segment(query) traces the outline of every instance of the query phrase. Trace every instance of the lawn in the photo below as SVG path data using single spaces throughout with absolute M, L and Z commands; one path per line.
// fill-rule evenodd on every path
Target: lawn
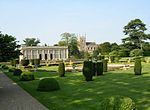
M 25 82 L 27 81 L 20 81 L 19 82 L 18 77 L 12 75 L 12 73 L 8 73 L 8 71 L 6 74 L 19 84 L 19 85 L 27 91 L 44 105 L 51 110 L 101 110 L 99 106 L 104 97 L 105 98 L 114 95 L 119 95 L 131 97 L 135 102 L 138 109 L 139 110 L 150 110 L 150 68 L 149 70 L 150 64 L 145 64 L 144 62 L 143 67 L 143 75 L 139 76 L 135 76 L 133 72 L 133 68 L 128 70 L 121 70 L 117 71 L 107 72 L 102 76 L 96 77 L 94 77 L 94 81 L 88 82 L 84 81 L 84 78 L 81 72 L 73 73 L 66 73 L 66 77 L 58 77 L 57 72 L 57 67 L 44 67 L 40 68 L 39 67 L 40 71 L 34 73 L 36 79 L 37 80 Z M 56 78 L 59 83 L 61 88 L 59 91 L 49 92 L 40 92 L 36 91 L 39 80 L 39 79 L 43 77 L 49 77 Z

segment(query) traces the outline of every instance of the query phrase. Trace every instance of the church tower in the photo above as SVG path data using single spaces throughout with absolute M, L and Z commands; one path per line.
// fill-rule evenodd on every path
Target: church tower
M 79 51 L 86 51 L 86 36 L 83 36 L 79 35 L 78 38 L 78 45 Z

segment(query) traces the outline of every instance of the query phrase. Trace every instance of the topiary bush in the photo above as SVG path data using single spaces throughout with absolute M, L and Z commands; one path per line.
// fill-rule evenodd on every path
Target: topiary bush
M 113 96 L 108 98 L 107 98 L 102 101 L 100 105 L 100 110 L 136 110 L 136 107 L 134 102 L 131 98 L 127 97 L 119 96 Z
M 102 61 L 98 61 L 97 64 L 97 77 L 99 75 L 103 75 L 103 62 Z
M 21 60 L 22 67 L 23 66 L 28 66 L 29 62 L 29 60 Z
M 44 78 L 40 80 L 37 90 L 40 91 L 46 92 L 51 91 L 59 90 L 60 88 L 59 84 L 56 79 L 52 78 Z
M 15 69 L 13 73 L 14 76 L 20 76 L 22 72 L 22 70 L 20 69 Z
M 58 72 L 60 77 L 64 77 L 65 75 L 65 66 L 63 62 L 61 62 L 60 64 L 59 62 Z
M 30 81 L 35 79 L 34 74 L 30 72 L 25 72 L 27 73 L 22 73 L 20 76 L 20 80 L 23 81 Z
M 135 58 L 135 60 L 134 71 L 135 75 L 141 75 L 142 70 L 141 59 L 139 58 Z
M 107 66 L 108 60 L 104 59 L 106 60 L 103 60 L 103 72 L 107 72 L 107 68 L 108 64 Z
M 92 81 L 93 75 L 93 65 L 92 61 L 84 61 L 83 66 L 83 74 L 85 78 L 86 81 Z
M 93 62 L 93 69 L 92 67 L 93 76 L 96 76 L 97 74 L 97 70 L 96 72 L 97 68 L 97 62 Z
M 19 64 L 19 60 L 18 59 L 14 59 L 10 61 L 10 62 L 12 66 L 16 66 L 16 64 Z
M 15 68 L 9 68 L 9 72 L 14 72 Z

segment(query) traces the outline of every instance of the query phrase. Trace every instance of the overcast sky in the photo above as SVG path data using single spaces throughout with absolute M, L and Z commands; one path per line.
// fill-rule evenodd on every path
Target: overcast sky
M 108 41 L 113 42 L 121 43 L 121 39 L 124 38 L 123 27 L 131 20 L 138 18 L 141 19 L 147 26 L 149 34 L 150 32 L 150 0 L 0 0 L 0 30 L 4 34 L 9 34 L 15 36 L 20 43 L 23 43 L 23 39 L 28 37 L 32 37 L 39 38 L 42 44 L 52 45 L 56 43 L 61 39 L 60 34 L 66 32 L 68 32 L 82 35 L 86 35 L 87 41 L 95 41 L 96 43 L 100 43 Z

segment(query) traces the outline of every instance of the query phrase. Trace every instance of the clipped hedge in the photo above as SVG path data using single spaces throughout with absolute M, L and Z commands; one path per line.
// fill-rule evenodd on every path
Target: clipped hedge
M 2 69 L 8 69 L 10 68 L 6 65 L 2 65 L 2 67 L 1 65 Z
M 9 72 L 14 72 L 15 68 L 9 68 Z
M 102 61 L 98 61 L 97 64 L 97 76 L 102 75 L 103 75 L 103 62 Z
M 107 72 L 107 68 L 108 66 L 107 63 L 108 65 L 108 60 L 104 59 L 106 60 L 103 60 L 103 72 Z
M 93 76 L 96 76 L 97 74 L 97 62 L 93 62 L 93 69 L 92 67 Z
M 135 75 L 141 75 L 142 70 L 141 59 L 139 58 L 135 58 L 135 60 L 134 71 Z
M 83 74 L 85 78 L 86 81 L 92 81 L 93 75 L 93 65 L 92 61 L 84 61 L 83 66 Z
M 15 69 L 13 73 L 14 76 L 20 76 L 22 72 L 22 70 L 20 69 Z
M 29 60 L 21 60 L 22 67 L 23 66 L 28 66 L 29 64 Z
M 59 84 L 55 78 L 44 78 L 40 80 L 37 90 L 40 91 L 46 92 L 51 91 L 59 90 L 60 88 Z
M 30 72 L 25 72 L 27 73 L 22 73 L 20 76 L 20 80 L 23 81 L 30 81 L 35 79 L 34 74 Z
M 136 110 L 136 107 L 134 102 L 131 98 L 122 96 L 114 96 L 107 98 L 102 101 L 100 105 L 100 110 Z
M 60 64 L 59 62 L 58 73 L 60 77 L 64 77 L 65 75 L 65 66 L 63 62 L 61 62 Z

